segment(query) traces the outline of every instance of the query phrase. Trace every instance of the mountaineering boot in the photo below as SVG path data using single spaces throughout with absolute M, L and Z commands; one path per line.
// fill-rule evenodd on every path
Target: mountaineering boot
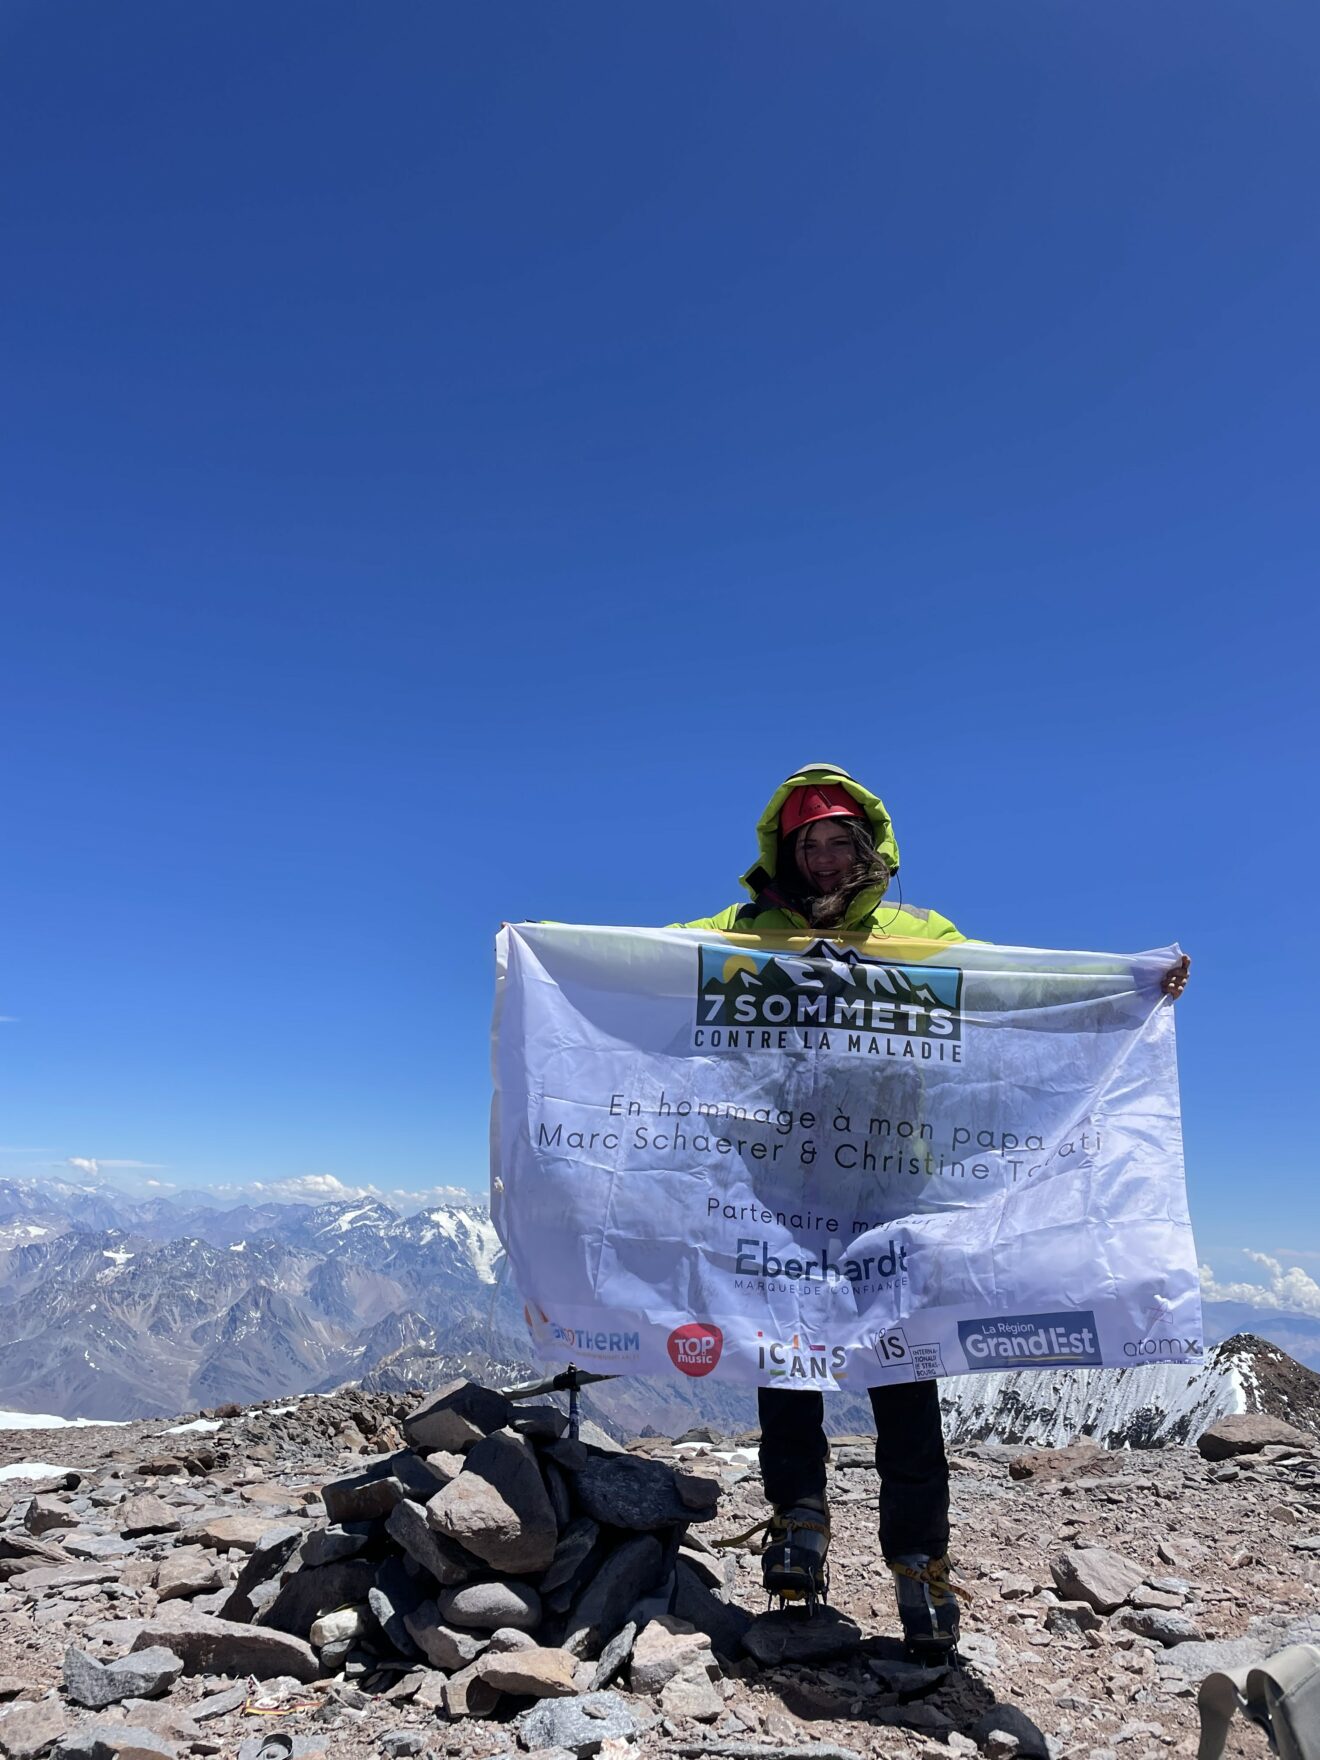
M 806 1601 L 810 1609 L 825 1596 L 828 1586 L 827 1554 L 830 1535 L 829 1517 L 824 1497 L 807 1496 L 790 1506 L 777 1507 L 768 1524 L 767 1540 L 762 1555 L 763 1580 L 767 1593 L 784 1601 Z
M 914 1552 L 886 1561 L 894 1577 L 895 1590 L 906 1649 L 911 1660 L 930 1665 L 952 1660 L 959 1636 L 958 1596 L 968 1597 L 950 1582 L 948 1556 L 935 1558 Z

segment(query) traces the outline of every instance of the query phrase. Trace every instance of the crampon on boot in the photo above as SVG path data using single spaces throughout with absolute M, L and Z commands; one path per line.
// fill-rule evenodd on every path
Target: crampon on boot
M 950 1661 L 956 1650 L 960 1626 L 958 1601 L 972 1599 L 967 1590 L 950 1582 L 948 1554 L 935 1558 L 922 1554 L 908 1554 L 886 1561 L 894 1577 L 895 1590 L 906 1650 L 913 1661 L 930 1665 Z
M 768 1595 L 779 1598 L 781 1603 L 805 1602 L 810 1613 L 829 1591 L 827 1557 L 830 1535 L 829 1515 L 823 1498 L 807 1497 L 792 1505 L 776 1508 L 766 1527 L 766 1537 L 762 1553 L 763 1582 Z

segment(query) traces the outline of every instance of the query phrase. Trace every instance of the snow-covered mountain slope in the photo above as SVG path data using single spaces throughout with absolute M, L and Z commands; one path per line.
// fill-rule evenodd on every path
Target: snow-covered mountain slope
M 1238 1334 L 1215 1347 L 1201 1365 L 1142 1365 L 1127 1369 L 1041 1370 L 950 1378 L 940 1384 L 946 1435 L 951 1443 L 985 1441 L 1055 1447 L 1083 1435 L 1109 1447 L 1144 1447 L 1193 1442 L 1214 1419 L 1229 1413 L 1264 1411 L 1320 1433 L 1320 1375 L 1293 1360 L 1278 1347 L 1252 1334 Z

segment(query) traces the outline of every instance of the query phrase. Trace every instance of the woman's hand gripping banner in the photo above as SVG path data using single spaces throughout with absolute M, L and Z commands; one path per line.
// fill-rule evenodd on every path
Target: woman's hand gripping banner
M 1159 988 L 1177 948 L 1126 956 L 924 941 L 756 940 L 702 931 L 518 924 L 499 935 L 491 1207 L 541 1355 L 598 1371 L 722 1378 L 784 1387 L 850 1388 L 969 1372 L 1199 1360 L 1202 1350 L 1197 1268 L 1184 1181 L 1172 1005 Z

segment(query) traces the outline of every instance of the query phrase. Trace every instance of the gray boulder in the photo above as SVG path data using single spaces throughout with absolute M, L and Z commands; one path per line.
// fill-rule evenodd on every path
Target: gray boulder
M 39 1494 L 32 1497 L 26 1507 L 23 1518 L 23 1526 L 26 1532 L 32 1535 L 40 1535 L 52 1530 L 78 1528 L 80 1517 L 60 1498 Z
M 469 1579 L 474 1573 L 474 1562 L 465 1556 L 462 1549 L 443 1538 L 429 1523 L 427 1510 L 420 1504 L 406 1498 L 395 1505 L 386 1521 L 387 1534 L 442 1587 L 455 1586 Z
M 1197 1449 L 1206 1460 L 1219 1461 L 1241 1455 L 1257 1453 L 1268 1445 L 1287 1445 L 1309 1450 L 1316 1446 L 1316 1438 L 1312 1433 L 1298 1429 L 1281 1419 L 1262 1413 L 1227 1414 L 1216 1420 L 1205 1429 L 1197 1439 Z
M 303 1544 L 302 1561 L 307 1567 L 334 1563 L 357 1555 L 365 1549 L 375 1530 L 375 1524 L 370 1522 L 347 1524 L 333 1524 L 309 1534 Z
M 709 1670 L 715 1668 L 710 1639 L 685 1621 L 670 1615 L 661 1615 L 647 1623 L 637 1637 L 631 1657 L 630 1681 L 633 1692 L 652 1694 L 659 1693 L 668 1682 L 693 1663 Z
M 552 1561 L 539 1586 L 543 1595 L 547 1595 L 569 1583 L 590 1554 L 599 1537 L 599 1524 L 590 1517 L 583 1516 L 571 1521 L 560 1535 Z
M 244 1562 L 234 1586 L 219 1607 L 220 1617 L 241 1621 L 252 1621 L 260 1606 L 268 1607 L 275 1596 L 261 1598 L 258 1592 L 267 1584 L 276 1584 L 281 1575 L 292 1564 L 304 1532 L 292 1523 L 267 1528 L 255 1549 Z
M 1191 1641 L 1205 1641 L 1205 1632 L 1191 1616 L 1179 1610 L 1152 1608 L 1125 1608 L 1116 1617 L 1117 1624 L 1144 1637 L 1154 1640 L 1167 1648 Z
M 831 1607 L 823 1606 L 804 1622 L 799 1613 L 782 1609 L 772 1610 L 752 1620 L 742 1638 L 743 1651 L 763 1666 L 770 1667 L 786 1661 L 801 1665 L 827 1661 L 853 1654 L 861 1647 L 862 1634 L 855 1624 Z
M 1044 1626 L 1047 1631 L 1056 1634 L 1078 1634 L 1098 1629 L 1105 1623 L 1088 1601 L 1062 1601 L 1047 1607 L 1044 1616 Z
M 575 1679 L 576 1659 L 566 1651 L 557 1648 L 534 1646 L 524 1650 L 487 1654 L 476 1666 L 477 1673 L 488 1686 L 502 1693 L 541 1699 L 570 1697 L 576 1694 Z
M 158 1601 L 189 1598 L 223 1588 L 224 1582 L 220 1565 L 212 1556 L 194 1548 L 180 1548 L 162 1558 L 156 1574 L 155 1585 Z
M 410 1572 L 402 1559 L 391 1557 L 382 1561 L 376 1568 L 375 1580 L 367 1595 L 369 1606 L 390 1643 L 408 1660 L 417 1659 L 421 1655 L 407 1628 L 407 1619 L 429 1600 L 433 1586 L 423 1574 Z
M 1017 1742 L 1017 1754 L 1024 1760 L 1049 1760 L 1049 1751 L 1046 1737 L 1037 1725 L 1016 1705 L 1001 1703 L 992 1706 L 972 1724 L 968 1733 L 983 1751 L 989 1753 L 1007 1747 L 1007 1743 L 996 1744 L 993 1739 L 996 1732 Z
M 72 1644 L 64 1652 L 63 1683 L 66 1696 L 88 1709 L 99 1710 L 129 1697 L 147 1699 L 164 1694 L 183 1672 L 184 1664 L 180 1656 L 165 1647 L 153 1646 L 108 1664 L 103 1664 Z
M 521 1714 L 516 1720 L 520 1743 L 529 1750 L 556 1748 L 566 1749 L 583 1760 L 595 1755 L 607 1739 L 629 1738 L 640 1734 L 650 1723 L 641 1721 L 616 1693 L 605 1691 L 543 1702 Z
M 130 1647 L 134 1652 L 158 1646 L 169 1649 L 182 1658 L 185 1674 L 250 1674 L 262 1680 L 286 1674 L 305 1682 L 317 1678 L 320 1665 L 313 1649 L 304 1639 L 282 1632 L 171 1607 L 170 1615 L 144 1621 Z
M 576 1476 L 575 1488 L 581 1508 L 597 1521 L 620 1528 L 643 1531 L 708 1519 L 714 1512 L 712 1505 L 700 1510 L 691 1509 L 680 1494 L 672 1469 L 665 1463 L 631 1455 L 621 1454 L 606 1458 L 591 1455 Z
M 406 1487 L 397 1477 L 378 1466 L 327 1483 L 321 1490 L 328 1521 L 333 1524 L 345 1524 L 386 1517 L 393 1508 L 406 1494 Z
M 0 1754 L 7 1760 L 35 1760 L 63 1736 L 68 1728 L 67 1712 L 59 1699 L 44 1699 L 31 1703 L 20 1703 L 0 1713 Z
M 493 1631 L 505 1626 L 521 1630 L 532 1630 L 539 1624 L 542 1612 L 540 1598 L 536 1590 L 526 1583 L 515 1581 L 500 1581 L 468 1584 L 444 1591 L 438 1599 L 439 1616 L 447 1624 Z
M 1110 1549 L 1101 1547 L 1082 1547 L 1064 1550 L 1051 1562 L 1051 1572 L 1060 1597 L 1069 1601 L 1085 1601 L 1100 1613 L 1114 1612 L 1144 1580 L 1145 1569 Z
M 424 1454 L 434 1451 L 461 1452 L 482 1438 L 509 1425 L 515 1414 L 512 1404 L 500 1393 L 461 1378 L 446 1384 L 418 1405 L 404 1420 L 404 1434 L 410 1446 Z
M 473 1663 L 452 1675 L 444 1682 L 442 1689 L 442 1702 L 446 1715 L 451 1719 L 488 1716 L 498 1704 L 499 1692 L 480 1677 L 479 1663 Z
M 436 1601 L 428 1600 L 403 1618 L 406 1630 L 418 1649 L 433 1667 L 449 1672 L 457 1671 L 466 1667 L 477 1659 L 487 1647 L 486 1641 L 467 1630 L 451 1627 L 443 1622 Z
M 724 1701 L 706 1669 L 695 1662 L 681 1670 L 666 1683 L 659 1695 L 660 1707 L 666 1718 L 676 1720 L 690 1719 L 710 1723 L 719 1718 L 725 1711 Z
M 554 1512 L 531 1444 L 511 1431 L 503 1430 L 482 1439 L 470 1448 L 465 1471 L 433 1497 L 427 1505 L 428 1520 L 437 1531 L 460 1545 L 497 1571 L 513 1573 L 544 1571 L 553 1561 L 558 1533 Z
M 350 1558 L 332 1564 L 296 1570 L 282 1583 L 276 1595 L 260 1615 L 261 1625 L 304 1638 L 308 1638 L 313 1623 L 323 1614 L 341 1606 L 365 1601 L 375 1578 L 376 1568 L 369 1560 Z
M 142 1725 L 98 1719 L 73 1727 L 51 1751 L 50 1760 L 116 1760 L 119 1755 L 131 1754 L 134 1760 L 177 1760 L 181 1752 L 180 1742 Z
M 707 1635 L 716 1653 L 732 1661 L 741 1656 L 743 1637 L 754 1617 L 738 1604 L 723 1599 L 712 1591 L 689 1562 L 680 1557 L 675 1572 L 674 1614 Z
M 602 1642 L 624 1624 L 633 1605 L 655 1587 L 663 1574 L 665 1554 L 660 1541 L 652 1534 L 642 1534 L 622 1544 L 606 1558 L 579 1595 L 568 1616 L 564 1646 L 580 1657 L 598 1655 Z
M 613 1684 L 620 1674 L 630 1657 L 638 1629 L 636 1621 L 628 1621 L 606 1644 L 602 1649 L 590 1682 L 590 1692 L 599 1691 Z
M 156 1533 L 178 1532 L 182 1524 L 180 1514 L 155 1493 L 145 1493 L 127 1498 L 115 1511 L 115 1523 L 121 1536 L 131 1538 Z

